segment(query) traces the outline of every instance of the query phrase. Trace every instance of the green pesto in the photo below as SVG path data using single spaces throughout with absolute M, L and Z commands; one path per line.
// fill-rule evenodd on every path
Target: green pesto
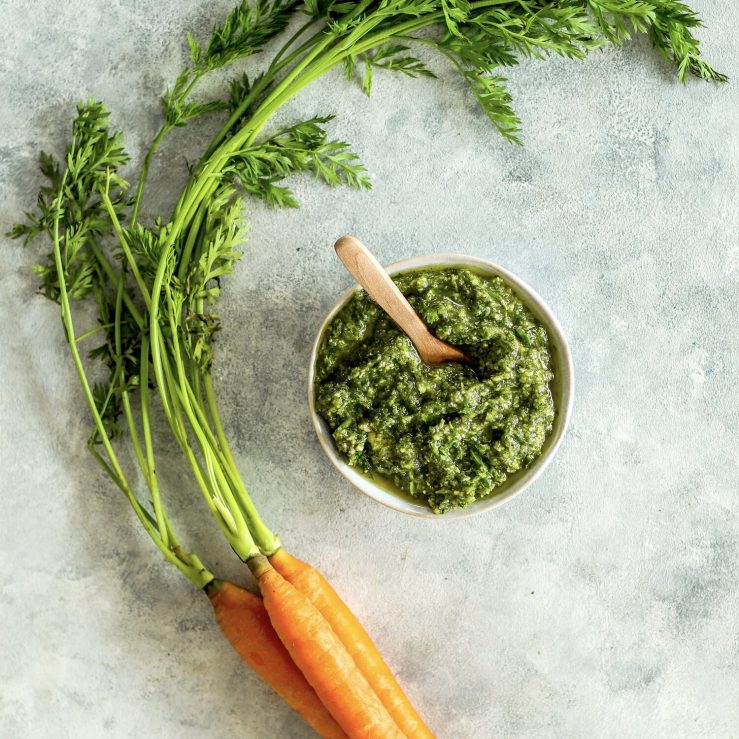
M 386 478 L 411 496 L 425 500 L 436 514 L 466 506 L 496 490 L 510 475 L 528 466 L 539 454 L 555 417 L 549 383 L 553 378 L 547 332 L 501 278 L 482 275 L 460 267 L 406 272 L 393 279 L 425 322 L 439 338 L 462 349 L 474 362 L 473 368 L 453 363 L 435 369 L 423 364 L 410 341 L 364 291 L 358 291 L 328 326 L 317 360 L 315 406 L 331 432 L 337 448 L 354 468 Z

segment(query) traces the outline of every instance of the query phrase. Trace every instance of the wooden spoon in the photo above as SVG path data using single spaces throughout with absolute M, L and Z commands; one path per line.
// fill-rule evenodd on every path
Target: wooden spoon
M 406 334 L 414 344 L 422 360 L 430 366 L 437 366 L 448 362 L 469 363 L 467 356 L 456 348 L 440 340 L 432 334 L 392 280 L 388 274 L 366 247 L 354 237 L 346 235 L 337 240 L 334 246 L 336 253 L 347 269 L 366 291 Z

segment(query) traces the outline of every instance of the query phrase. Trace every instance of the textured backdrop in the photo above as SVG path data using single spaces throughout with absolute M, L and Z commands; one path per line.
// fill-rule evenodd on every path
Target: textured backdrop
M 680 84 L 643 40 L 578 61 L 525 62 L 509 76 L 525 128 L 525 148 L 512 147 L 495 135 L 447 66 L 433 58 L 439 81 L 378 75 L 370 101 L 337 72 L 307 90 L 283 112 L 284 118 L 336 112 L 332 131 L 351 142 L 374 177 L 372 192 L 332 191 L 308 179 L 296 183 L 303 209 L 279 213 L 250 202 L 251 232 L 247 256 L 227 285 L 214 375 L 240 466 L 259 506 L 293 550 L 319 566 L 364 620 L 411 695 L 441 737 L 727 737 L 739 735 L 739 516 L 739 243 L 739 99 L 736 85 Z M 89 424 L 53 304 L 34 295 L 33 252 L 5 242 L 0 250 L 0 464 L 3 490 L 0 541 L 0 733 L 4 737 L 123 737 L 177 739 L 308 737 L 306 727 L 238 660 L 214 625 L 209 604 L 162 561 L 134 521 L 131 511 L 84 451 Z M 357 234 L 386 262 L 417 253 L 458 250 L 492 259 L 524 278 L 550 302 L 571 340 L 576 370 L 576 403 L 569 435 L 550 469 L 530 490 L 498 511 L 460 522 L 414 520 L 384 509 L 349 487 L 324 458 L 309 423 L 305 384 L 309 347 L 323 316 L 350 281 L 329 246 L 343 231 Z M 203 34 L 229 7 L 224 0 L 3 1 L 0 10 L 4 38 L 0 66 L 0 225 L 4 232 L 37 191 L 36 150 L 63 146 L 76 100 L 89 95 L 105 99 L 137 162 L 159 119 L 158 96 L 184 60 L 184 30 Z M 173 450 L 162 471 L 177 523 L 210 565 L 238 579 L 245 575 L 224 544 Z M 729 74 L 737 72 L 739 7 L 729 0 L 693 0 L 708 25 L 700 34 L 708 60 Z M 197 156 L 199 137 L 177 132 L 155 162 L 148 213 L 169 207 L 185 175 L 185 156 Z

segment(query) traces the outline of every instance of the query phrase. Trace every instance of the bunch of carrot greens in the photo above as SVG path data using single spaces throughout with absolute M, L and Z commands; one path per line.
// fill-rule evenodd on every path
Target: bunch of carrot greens
M 677 0 L 475 0 L 384 0 L 353 2 L 322 0 L 244 0 L 202 46 L 189 34 L 190 62 L 162 98 L 163 122 L 142 164 L 135 190 L 119 173 L 129 160 L 101 102 L 80 103 L 66 155 L 60 162 L 42 152 L 39 166 L 48 183 L 40 189 L 36 210 L 10 232 L 26 242 L 44 232 L 52 244 L 46 262 L 36 267 L 44 295 L 58 303 L 71 355 L 94 423 L 88 446 L 93 457 L 130 502 L 141 524 L 165 558 L 211 599 L 219 625 L 240 655 L 320 734 L 327 737 L 432 737 L 356 618 L 315 568 L 291 556 L 261 519 L 241 479 L 221 422 L 211 375 L 220 279 L 233 271 L 245 233 L 241 196 L 246 192 L 277 206 L 298 206 L 284 179 L 306 171 L 330 185 L 370 186 L 366 172 L 345 142 L 330 139 L 325 128 L 332 116 L 312 118 L 278 130 L 266 130 L 274 113 L 306 85 L 338 65 L 369 94 L 376 70 L 394 70 L 412 77 L 434 73 L 409 51 L 415 44 L 433 48 L 451 62 L 499 133 L 517 143 L 519 124 L 499 70 L 529 55 L 541 59 L 556 53 L 578 60 L 607 43 L 621 45 L 635 32 L 648 33 L 657 49 L 676 64 L 681 81 L 690 73 L 711 81 L 725 79 L 702 60 L 692 29 L 700 24 L 694 12 Z M 154 394 L 194 479 L 225 538 L 258 579 L 259 595 L 217 578 L 178 539 L 168 519 L 160 488 L 151 418 Z M 193 169 L 170 217 L 142 224 L 139 219 L 147 175 L 154 153 L 170 132 L 208 114 L 221 114 L 225 122 Z M 292 33 L 260 74 L 235 76 L 223 98 L 199 103 L 192 96 L 201 78 L 257 52 L 289 26 Z M 116 449 L 126 438 L 151 502 L 144 504 Z M 97 325 L 82 332 L 75 307 L 86 301 L 96 307 Z M 88 359 L 101 360 L 107 368 L 105 381 L 95 383 Z M 103 340 L 92 350 L 82 348 L 97 337 Z

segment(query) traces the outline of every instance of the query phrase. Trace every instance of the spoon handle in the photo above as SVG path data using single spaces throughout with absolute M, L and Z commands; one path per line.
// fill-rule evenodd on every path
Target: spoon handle
M 436 364 L 442 361 L 461 361 L 465 358 L 461 352 L 440 342 L 429 330 L 382 266 L 365 246 L 355 238 L 347 235 L 337 240 L 334 246 L 336 253 L 347 269 L 364 289 L 407 335 L 415 346 L 423 360 L 430 364 Z M 449 350 L 459 355 L 458 357 L 449 355 Z

